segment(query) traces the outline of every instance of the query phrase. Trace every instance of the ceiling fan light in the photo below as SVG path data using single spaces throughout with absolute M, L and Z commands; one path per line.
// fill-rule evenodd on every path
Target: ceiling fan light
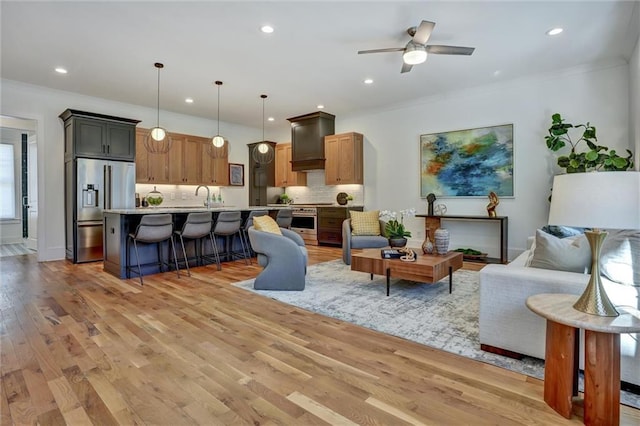
M 156 141 L 162 141 L 165 139 L 166 135 L 166 130 L 160 127 L 155 127 L 150 130 L 150 132 L 151 138 Z
M 269 147 L 268 144 L 264 143 L 262 143 L 258 145 L 257 148 L 260 154 L 265 154 L 269 151 Z
M 216 135 L 216 136 L 212 138 L 212 145 L 216 148 L 221 148 L 224 146 L 225 142 L 224 138 L 222 136 L 218 135 Z
M 427 53 L 425 47 L 421 45 L 417 45 L 410 42 L 406 47 L 405 51 L 403 55 L 403 60 L 406 64 L 411 65 L 416 65 L 425 62 L 427 58 Z

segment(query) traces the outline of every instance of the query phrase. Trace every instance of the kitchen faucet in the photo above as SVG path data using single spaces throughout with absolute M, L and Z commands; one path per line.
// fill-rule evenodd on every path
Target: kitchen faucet
M 207 208 L 210 208 L 210 189 L 205 185 L 199 185 L 196 189 L 195 193 L 196 197 L 200 188 L 203 187 L 207 190 L 207 196 L 206 200 L 204 204 Z

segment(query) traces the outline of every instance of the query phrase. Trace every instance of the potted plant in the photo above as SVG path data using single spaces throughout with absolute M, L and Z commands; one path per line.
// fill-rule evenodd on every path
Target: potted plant
M 285 193 L 279 196 L 280 202 L 283 204 L 289 204 L 291 201 L 290 197 Z
M 565 169 L 566 173 L 572 173 L 598 170 L 609 171 L 623 171 L 632 169 L 633 165 L 632 159 L 633 155 L 631 151 L 627 149 L 628 156 L 624 158 L 619 156 L 616 151 L 597 144 L 596 128 L 588 123 L 575 125 L 566 122 L 558 112 L 552 115 L 552 125 L 548 130 L 549 134 L 545 138 L 546 144 L 549 149 L 556 152 L 568 144 L 572 147 L 569 154 L 559 156 L 557 160 L 558 166 Z M 569 129 L 581 129 L 582 134 L 575 143 L 571 138 Z M 583 140 L 586 144 L 589 150 L 581 152 L 577 151 L 578 146 Z
M 380 216 L 383 220 L 387 220 L 385 227 L 385 235 L 389 240 L 389 245 L 392 247 L 404 247 L 407 243 L 407 237 L 412 237 L 411 232 L 406 229 L 403 223 L 404 216 L 405 217 L 415 216 L 415 209 L 409 209 L 400 211 L 400 219 L 398 222 L 397 218 L 398 214 L 396 212 L 385 210 L 380 212 Z
M 353 195 L 348 194 L 346 197 L 347 203 L 349 205 L 351 205 L 352 204 L 354 199 Z

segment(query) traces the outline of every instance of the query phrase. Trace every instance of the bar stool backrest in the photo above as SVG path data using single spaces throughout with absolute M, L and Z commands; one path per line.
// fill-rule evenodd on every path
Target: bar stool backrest
M 214 228 L 214 234 L 219 235 L 230 235 L 234 234 L 239 231 L 242 223 L 241 215 L 241 211 L 226 211 L 219 214 L 216 222 Z
M 171 214 L 148 214 L 143 216 L 137 228 L 133 238 L 139 242 L 150 243 L 160 242 L 171 238 L 173 231 L 173 223 Z
M 210 212 L 193 212 L 188 214 L 187 219 L 183 226 L 181 234 L 183 238 L 198 239 L 207 236 L 211 231 L 212 216 Z
M 291 227 L 292 219 L 292 209 L 288 208 L 286 209 L 280 209 L 277 214 L 276 221 L 277 222 L 279 227 L 288 229 Z

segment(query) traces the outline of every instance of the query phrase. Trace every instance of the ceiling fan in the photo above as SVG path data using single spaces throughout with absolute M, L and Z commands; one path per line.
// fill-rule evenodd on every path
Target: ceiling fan
M 427 53 L 437 54 L 458 55 L 470 55 L 474 52 L 475 48 L 469 47 L 438 45 L 426 45 L 435 26 L 434 22 L 427 21 L 423 20 L 418 27 L 411 27 L 407 29 L 407 32 L 412 38 L 405 47 L 364 50 L 358 51 L 358 54 L 381 53 L 403 51 L 403 65 L 401 71 L 403 73 L 410 71 L 412 67 L 425 61 L 427 57 Z

